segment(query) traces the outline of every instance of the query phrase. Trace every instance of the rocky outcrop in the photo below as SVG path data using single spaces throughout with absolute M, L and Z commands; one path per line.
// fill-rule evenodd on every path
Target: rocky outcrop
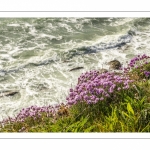
M 77 67 L 72 69 L 68 70 L 70 71 L 73 71 L 85 68 L 83 67 Z
M 104 69 L 100 69 L 99 71 L 100 73 L 104 73 L 108 72 L 108 70 L 103 68 Z
M 8 96 L 12 96 L 20 92 L 16 91 L 2 91 L 4 92 L 0 92 L 0 97 Z
M 119 70 L 121 68 L 121 64 L 118 60 L 114 60 L 109 62 L 108 61 L 109 69 L 113 70 L 111 69 L 115 70 Z

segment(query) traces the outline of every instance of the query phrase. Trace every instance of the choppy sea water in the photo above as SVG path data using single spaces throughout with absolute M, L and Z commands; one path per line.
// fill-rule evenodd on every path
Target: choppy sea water
M 150 55 L 150 18 L 0 18 L 0 121 L 8 116 L 15 116 L 21 109 L 34 105 L 41 106 L 57 104 L 62 102 L 66 103 L 66 96 L 68 95 L 69 89 L 77 84 L 77 80 L 81 73 L 92 70 L 104 68 L 108 69 L 107 62 L 116 59 L 120 61 L 123 65 L 133 57 L 139 54 L 145 54 Z M 18 91 L 19 93 L 12 96 L 1 96 L 1 95 L 7 91 Z M 77 67 L 83 67 L 82 69 L 71 71 L 70 70 Z

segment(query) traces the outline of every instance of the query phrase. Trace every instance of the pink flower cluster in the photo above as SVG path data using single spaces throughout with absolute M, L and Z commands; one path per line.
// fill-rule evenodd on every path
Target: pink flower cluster
M 116 95 L 118 91 L 123 90 L 129 89 L 130 85 L 133 81 L 134 80 L 130 80 L 128 76 L 117 75 L 117 74 L 109 72 L 100 74 L 99 71 L 95 71 L 97 70 L 93 71 L 87 72 L 81 75 L 78 79 L 78 83 L 75 89 L 70 89 L 70 92 L 68 97 L 66 98 L 69 105 L 71 105 L 75 104 L 79 101 L 86 102 L 87 104 L 96 103 L 103 100 L 107 98 L 111 98 L 112 94 L 114 96 Z
M 134 69 L 139 69 L 141 73 L 142 72 L 143 72 L 147 78 L 150 74 L 150 72 L 144 69 L 143 66 L 143 65 L 147 65 L 149 63 L 148 58 L 149 60 L 150 56 L 148 56 L 144 54 L 143 55 L 139 55 L 130 60 L 130 62 L 126 68 L 124 68 L 124 72 L 126 73 L 133 70 Z
M 6 119 L 5 119 L 0 123 L 3 124 L 10 122 L 24 122 L 24 120 L 28 117 L 30 117 L 34 119 L 35 120 L 39 118 L 41 118 L 42 113 L 45 113 L 47 117 L 53 116 L 55 115 L 57 111 L 59 106 L 54 106 L 56 107 L 50 106 L 46 106 L 40 107 L 36 106 L 32 106 L 30 107 L 23 109 L 25 108 L 23 108 L 16 117 L 12 118 L 10 117 Z

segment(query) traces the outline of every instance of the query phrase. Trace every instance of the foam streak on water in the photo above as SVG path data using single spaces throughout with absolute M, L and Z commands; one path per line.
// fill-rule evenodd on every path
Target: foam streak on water
M 108 69 L 107 62 L 114 59 L 118 59 L 124 66 L 126 61 L 138 54 L 145 54 L 150 55 L 150 19 L 144 18 L 6 18 L 8 19 L 2 18 L 0 20 L 0 94 L 8 90 L 19 91 L 19 94 L 9 97 L 0 97 L 0 120 L 8 116 L 16 115 L 22 108 L 31 106 L 32 105 L 42 106 L 51 104 L 55 104 L 65 102 L 69 89 L 77 84 L 77 80 L 81 73 L 91 70 L 104 68 Z M 68 71 L 77 67 L 83 67 L 85 68 L 73 71 Z

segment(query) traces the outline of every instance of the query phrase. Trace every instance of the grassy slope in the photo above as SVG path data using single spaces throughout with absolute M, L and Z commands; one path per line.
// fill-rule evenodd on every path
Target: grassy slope
M 68 108 L 62 108 L 61 113 L 57 113 L 56 117 L 47 117 L 44 111 L 39 119 L 34 119 L 30 117 L 26 118 L 24 122 L 8 122 L 0 128 L 0 132 L 149 132 L 150 130 L 150 80 L 144 77 L 139 70 L 133 69 L 130 73 L 130 77 L 135 79 L 135 81 L 128 90 L 125 90 L 117 93 L 117 97 L 99 102 L 95 104 L 88 104 L 79 102 L 76 104 Z M 147 70 L 150 70 L 150 69 L 150 62 L 147 66 L 149 67 Z

